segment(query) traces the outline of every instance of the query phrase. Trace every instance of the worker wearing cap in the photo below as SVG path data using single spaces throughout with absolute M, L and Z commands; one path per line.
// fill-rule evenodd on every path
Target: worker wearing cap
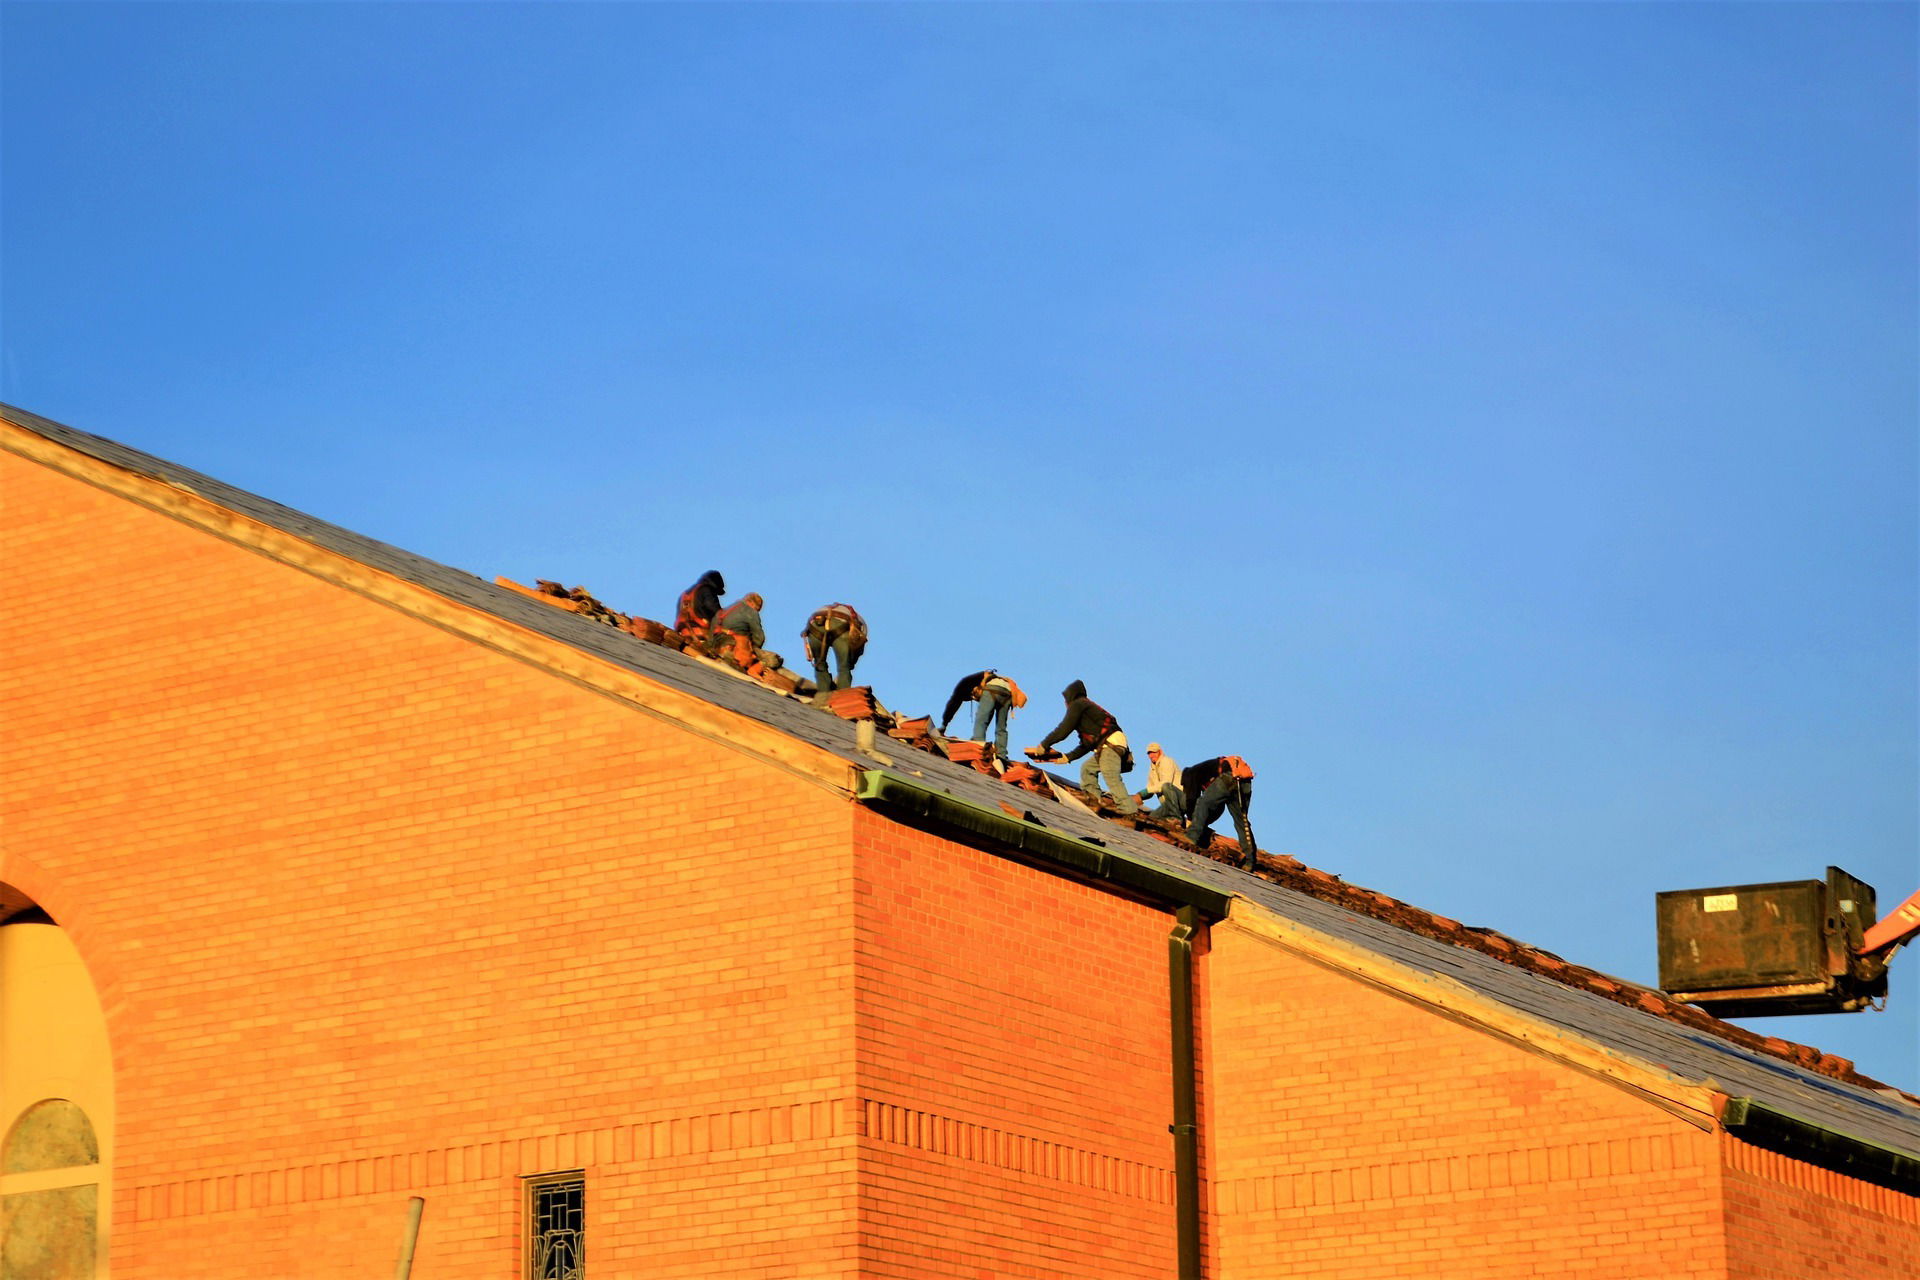
M 1151 816 L 1183 823 L 1185 815 L 1185 799 L 1180 785 L 1181 771 L 1177 762 L 1163 752 L 1160 742 L 1152 742 L 1146 747 L 1150 768 L 1146 787 L 1137 796 L 1143 804 L 1150 799 L 1159 798 L 1159 807 Z
M 837 602 L 811 614 L 802 635 L 808 656 L 813 663 L 817 690 L 822 694 L 852 687 L 852 671 L 863 653 L 868 637 L 867 626 L 860 614 L 849 605 Z M 838 666 L 837 679 L 828 669 L 828 653 L 833 655 Z
M 765 602 L 758 592 L 750 592 L 718 613 L 713 622 L 714 652 L 727 657 L 744 670 L 757 662 L 768 669 L 779 669 L 782 660 L 779 656 L 765 650 L 765 632 L 760 612 Z
M 1012 712 L 1026 701 L 1024 695 L 1012 681 L 990 668 L 961 678 L 956 684 L 941 717 L 940 731 L 943 735 L 963 702 L 976 701 L 975 720 L 971 740 L 985 744 L 989 725 L 995 725 L 995 755 L 1004 765 L 1008 758 L 1009 725 Z
M 1121 776 L 1128 762 L 1126 737 L 1111 714 L 1087 697 L 1084 683 L 1077 679 L 1063 690 L 1066 709 L 1062 720 L 1037 747 L 1028 749 L 1027 755 L 1040 757 L 1071 732 L 1079 734 L 1079 744 L 1064 757 L 1070 761 L 1084 756 L 1079 783 L 1091 803 L 1099 804 L 1102 794 L 1096 782 L 1096 775 L 1103 781 L 1120 814 L 1130 815 L 1137 811 L 1138 803 L 1132 793 L 1125 789 Z
M 1211 824 L 1225 811 L 1232 814 L 1242 851 L 1242 867 L 1252 870 L 1256 865 L 1257 848 L 1247 814 L 1251 799 L 1254 772 L 1239 756 L 1224 756 L 1209 759 L 1185 770 L 1180 780 L 1183 793 L 1195 796 L 1186 832 L 1187 839 L 1200 849 L 1206 849 L 1212 840 Z
M 676 608 L 674 630 L 691 641 L 704 641 L 720 608 L 720 599 L 726 588 L 721 573 L 717 570 L 709 570 L 680 596 Z

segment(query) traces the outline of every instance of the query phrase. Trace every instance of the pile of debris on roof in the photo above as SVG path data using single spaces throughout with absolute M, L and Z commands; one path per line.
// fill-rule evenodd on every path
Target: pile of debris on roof
M 1094 812 L 1182 848 L 1233 866 L 1243 861 L 1239 842 L 1220 834 L 1202 851 L 1186 841 L 1182 826 L 1142 814 L 1122 816 L 1058 777 L 1027 763 L 999 764 L 985 743 L 946 737 L 933 729 L 930 717 L 902 718 L 885 708 L 866 685 L 838 690 L 818 700 L 813 683 L 786 670 L 738 665 L 729 652 L 706 653 L 669 626 L 608 608 L 583 588 L 540 579 L 533 589 L 500 576 L 496 584 L 625 631 L 642 640 L 756 680 L 778 695 L 808 700 L 831 714 L 853 721 L 870 721 L 891 739 L 992 776 L 1013 787 Z M 1597 972 L 1484 927 L 1468 926 L 1308 866 L 1295 857 L 1259 850 L 1254 874 L 1283 887 L 1438 941 L 1484 953 L 1510 965 L 1683 1024 L 1815 1072 L 1879 1091 L 1904 1092 L 1857 1073 L 1851 1061 L 1802 1045 L 1755 1033 L 1670 998 L 1666 993 Z M 1003 803 L 1009 813 L 1019 817 L 1021 808 Z

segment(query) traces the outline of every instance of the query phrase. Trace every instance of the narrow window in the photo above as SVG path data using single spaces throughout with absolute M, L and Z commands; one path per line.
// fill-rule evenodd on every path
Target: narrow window
M 584 1174 L 578 1171 L 537 1175 L 526 1180 L 527 1276 L 531 1280 L 584 1280 Z
M 95 1276 L 98 1256 L 99 1148 L 93 1128 L 85 1113 L 69 1099 L 47 1099 L 30 1106 L 13 1125 L 0 1146 L 0 1277 L 5 1280 Z

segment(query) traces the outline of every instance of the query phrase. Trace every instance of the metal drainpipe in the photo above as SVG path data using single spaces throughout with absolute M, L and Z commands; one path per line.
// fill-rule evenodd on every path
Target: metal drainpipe
M 1169 1128 L 1174 1138 L 1178 1275 L 1181 1280 L 1201 1280 L 1200 1185 L 1198 1155 L 1198 1119 L 1195 1080 L 1195 1047 L 1193 1005 L 1193 940 L 1198 931 L 1200 917 L 1196 906 L 1184 905 L 1177 908 L 1176 923 L 1168 938 L 1173 1066 L 1174 1122 Z

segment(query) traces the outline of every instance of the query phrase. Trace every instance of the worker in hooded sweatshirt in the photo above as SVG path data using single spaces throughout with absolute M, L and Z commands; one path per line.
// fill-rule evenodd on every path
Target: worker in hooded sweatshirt
M 849 605 L 836 602 L 811 614 L 802 635 L 807 654 L 814 666 L 816 688 L 821 695 L 852 686 L 852 672 L 864 651 L 868 636 L 867 626 L 860 614 Z M 828 656 L 831 652 L 838 665 L 838 679 L 828 671 Z
M 1069 761 L 1084 756 L 1080 780 L 1081 787 L 1091 801 L 1098 804 L 1101 794 L 1096 782 L 1097 774 L 1121 815 L 1132 815 L 1137 809 L 1137 800 L 1124 786 L 1121 778 L 1128 754 L 1125 734 L 1106 710 L 1089 699 L 1083 682 L 1075 679 L 1063 692 L 1066 709 L 1062 720 L 1037 747 L 1028 749 L 1027 755 L 1037 757 L 1046 754 L 1054 744 L 1073 732 L 1079 735 L 1078 745 L 1064 757 Z
M 940 731 L 943 735 L 963 702 L 977 701 L 972 741 L 985 743 L 989 724 L 995 724 L 995 755 L 1003 764 L 1007 762 L 1010 718 L 1012 712 L 1025 704 L 1025 695 L 1014 682 L 990 668 L 961 678 L 954 688 L 941 718 Z
M 1251 799 L 1254 771 L 1239 756 L 1221 756 L 1204 761 L 1185 770 L 1181 780 L 1182 789 L 1191 799 L 1191 815 L 1186 832 L 1187 839 L 1200 849 L 1206 849 L 1212 840 L 1211 824 L 1226 810 L 1232 815 L 1242 852 L 1242 867 L 1252 870 L 1256 865 L 1257 847 L 1247 814 Z
M 690 641 L 704 642 L 720 609 L 721 594 L 726 590 L 722 576 L 718 570 L 709 570 L 679 597 L 675 616 L 674 629 Z

